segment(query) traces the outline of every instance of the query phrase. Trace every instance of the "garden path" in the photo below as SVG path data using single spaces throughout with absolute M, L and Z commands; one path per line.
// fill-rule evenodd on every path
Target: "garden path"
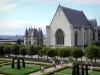
M 44 73 L 49 72 L 55 70 L 53 67 L 51 67 L 46 69 L 45 70 L 44 72 L 46 72 Z M 36 72 L 28 74 L 29 75 L 42 75 L 43 73 L 42 74 L 39 70 L 38 72 Z M 61 65 L 57 65 L 56 68 L 57 70 L 57 68 L 61 68 L 62 66 Z

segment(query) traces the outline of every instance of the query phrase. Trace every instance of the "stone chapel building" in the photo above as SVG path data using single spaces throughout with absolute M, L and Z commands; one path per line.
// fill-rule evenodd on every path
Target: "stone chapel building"
M 89 44 L 90 43 L 95 40 L 96 42 L 98 39 L 98 28 L 96 19 L 88 20 L 83 11 L 81 11 L 77 10 L 64 7 L 60 5 L 59 5 L 53 18 L 50 25 L 48 26 L 46 26 L 47 36 L 47 41 L 46 45 L 49 46 L 55 47 L 56 46 L 70 46 L 74 47 L 75 46 L 80 47 L 84 47 L 84 46 Z
M 38 45 L 42 46 L 43 44 L 43 34 L 42 29 L 38 28 L 40 29 L 32 28 L 32 27 L 28 29 L 26 29 L 24 37 L 24 45 Z

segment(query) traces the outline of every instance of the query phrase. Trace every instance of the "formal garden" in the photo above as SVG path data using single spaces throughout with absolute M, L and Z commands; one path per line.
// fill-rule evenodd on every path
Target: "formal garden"
M 45 69 L 51 67 L 52 67 L 51 61 L 49 60 L 55 61 L 56 64 L 58 64 L 60 60 L 64 61 L 64 64 L 68 66 L 64 66 L 61 68 L 59 68 L 50 72 L 42 74 L 45 75 L 66 75 L 64 74 L 71 75 L 92 75 L 97 74 L 95 75 L 100 75 L 100 62 L 97 62 L 96 60 L 100 58 L 100 42 L 93 42 L 87 46 L 84 51 L 81 48 L 77 47 L 59 47 L 55 48 L 42 46 L 37 46 L 31 45 L 27 46 L 19 44 L 0 44 L 0 72 L 1 74 L 12 75 L 25 75 L 39 71 L 41 65 L 44 66 Z M 83 57 L 90 60 L 88 60 L 84 61 L 82 58 Z M 37 55 L 37 59 L 33 57 L 36 55 Z M 78 66 L 76 66 L 76 68 L 74 63 L 78 64 Z M 27 61 L 27 60 L 29 57 L 30 61 Z M 84 68 L 86 64 L 87 66 L 88 67 Z M 80 58 L 82 60 L 77 60 Z M 36 62 L 37 60 L 38 62 L 38 63 Z M 95 61 L 93 61 L 94 59 Z M 82 66 L 83 64 L 83 68 Z M 8 59 L 10 60 L 7 60 Z M 45 64 L 46 63 L 48 64 Z

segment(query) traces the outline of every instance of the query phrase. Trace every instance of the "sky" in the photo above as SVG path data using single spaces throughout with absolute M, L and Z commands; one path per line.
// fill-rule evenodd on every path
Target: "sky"
M 59 4 L 59 2 L 61 6 L 63 6 L 74 9 L 78 10 L 82 10 L 88 19 L 97 19 L 98 25 L 100 25 L 100 0 L 0 0 L 0 35 L 17 35 L 15 34 L 20 35 L 18 34 L 23 35 L 25 34 L 25 29 L 31 27 L 31 26 L 37 28 L 42 28 L 44 34 L 46 34 L 46 26 L 49 25 L 50 25 L 50 23 L 54 15 Z

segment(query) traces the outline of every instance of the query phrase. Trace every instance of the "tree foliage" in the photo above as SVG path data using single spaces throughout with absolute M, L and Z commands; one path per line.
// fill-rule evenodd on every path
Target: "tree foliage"
M 15 45 L 12 45 L 11 49 L 11 53 L 15 55 L 19 55 L 19 50 L 20 46 L 17 44 L 13 44 Z
M 43 50 L 39 50 L 38 54 L 41 58 L 44 54 L 44 51 Z
M 77 61 L 77 58 L 81 58 L 83 55 L 83 50 L 81 48 L 75 47 L 74 47 L 72 51 L 72 55 Z
M 36 50 L 34 46 L 35 45 L 31 45 L 30 47 L 29 45 L 28 54 L 28 55 L 32 56 L 36 54 Z
M 21 40 L 19 38 L 17 41 L 17 44 L 21 44 Z
M 56 53 L 54 49 L 52 48 L 48 48 L 48 50 L 46 52 L 47 56 L 52 57 L 56 56 Z
M 5 54 L 9 55 L 11 52 L 11 46 L 7 45 L 5 45 L 3 51 L 4 49 Z
M 91 44 L 86 48 L 85 53 L 86 57 L 90 59 L 91 59 L 95 58 L 95 62 L 96 62 L 96 58 L 99 57 L 99 47 L 98 47 L 95 45 Z
M 4 45 L 0 45 L 0 55 L 4 55 L 5 54 L 4 51 Z
M 70 56 L 70 50 L 66 48 L 60 48 L 58 52 L 58 55 L 61 57 L 65 58 L 69 56 Z
M 20 47 L 19 51 L 20 55 L 25 56 L 27 53 L 27 48 L 25 47 Z

